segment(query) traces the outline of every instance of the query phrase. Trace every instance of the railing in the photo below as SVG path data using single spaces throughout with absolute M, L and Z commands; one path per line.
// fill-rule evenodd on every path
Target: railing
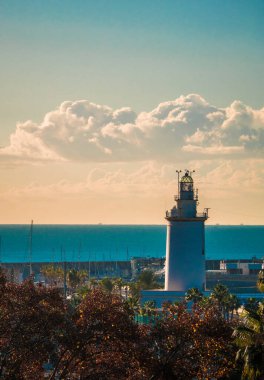
M 175 218 L 186 218 L 184 217 L 189 218 L 208 218 L 208 216 L 207 212 L 200 213 L 196 213 L 196 215 L 192 217 L 182 215 L 182 214 L 175 213 L 170 211 L 166 211 L 166 217 Z
M 206 212 L 202 212 L 204 213 L 198 213 L 197 212 L 196 217 L 206 217 L 207 219 L 208 215 Z
M 176 195 L 174 197 L 175 202 L 176 201 L 177 201 L 181 199 L 180 196 Z M 194 200 L 198 201 L 198 195 L 194 195 L 192 200 Z

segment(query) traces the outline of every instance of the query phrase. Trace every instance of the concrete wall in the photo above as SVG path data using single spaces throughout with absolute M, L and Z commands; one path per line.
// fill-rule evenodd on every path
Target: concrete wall
M 165 284 L 165 290 L 174 291 L 186 291 L 193 287 L 203 289 L 205 282 L 205 267 L 204 244 L 204 221 L 172 221 L 168 223 L 167 230 L 166 261 Z

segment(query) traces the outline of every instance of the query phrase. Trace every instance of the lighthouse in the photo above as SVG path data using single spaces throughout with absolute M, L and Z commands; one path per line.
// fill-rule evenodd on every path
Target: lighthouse
M 180 178 L 181 171 L 177 171 L 178 175 L 178 193 L 175 197 L 176 204 L 171 210 L 166 212 L 167 228 L 166 255 L 165 282 L 165 291 L 173 291 L 182 292 L 194 287 L 204 291 L 205 285 L 205 233 L 204 224 L 208 217 L 208 210 L 206 207 L 202 213 L 197 213 L 198 197 L 198 190 L 194 188 L 194 184 L 192 176 L 193 171 L 186 170 L 184 175 Z

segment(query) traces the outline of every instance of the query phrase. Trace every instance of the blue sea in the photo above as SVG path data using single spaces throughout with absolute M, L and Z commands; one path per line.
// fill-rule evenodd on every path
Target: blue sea
M 34 225 L 32 235 L 32 250 L 30 250 L 30 225 L 0 225 L 0 262 L 28 262 L 31 256 L 33 262 L 83 261 L 109 261 L 128 260 L 134 257 L 164 257 L 166 246 L 166 226 L 148 225 Z M 264 226 L 222 226 L 206 226 L 206 259 L 246 259 L 254 257 L 264 258 Z

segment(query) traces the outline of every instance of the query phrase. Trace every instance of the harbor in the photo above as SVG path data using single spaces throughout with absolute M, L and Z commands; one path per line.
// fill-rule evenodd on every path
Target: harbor
M 162 285 L 164 283 L 165 269 L 165 258 L 154 258 L 135 257 L 130 260 L 124 261 L 89 261 L 84 262 L 62 261 L 52 263 L 40 262 L 31 264 L 32 271 L 35 282 L 45 282 L 45 277 L 43 274 L 43 269 L 50 265 L 55 268 L 60 268 L 67 271 L 74 269 L 87 272 L 87 281 L 92 279 L 115 278 L 121 278 L 125 281 L 130 282 L 136 279 L 143 271 L 148 270 L 153 271 Z M 259 271 L 264 268 L 264 260 L 254 258 L 248 259 L 222 260 L 205 260 L 206 278 L 206 290 L 212 290 L 216 284 L 220 283 L 227 286 L 232 293 L 250 293 L 259 292 L 256 285 Z M 27 279 L 30 275 L 30 263 L 2 263 L 1 266 L 10 281 L 19 283 Z

